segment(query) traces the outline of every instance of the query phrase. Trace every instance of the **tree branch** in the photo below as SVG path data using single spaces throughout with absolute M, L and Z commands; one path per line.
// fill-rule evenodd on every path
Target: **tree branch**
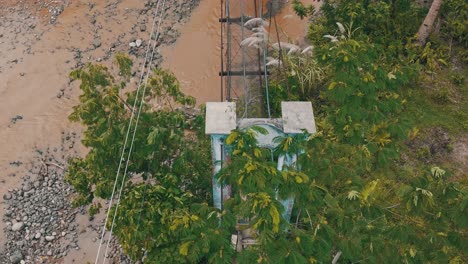
M 115 96 L 119 99 L 120 103 L 121 101 L 132 113 L 134 110 L 132 106 L 131 106 L 124 100 L 118 95 Z
M 417 35 L 418 43 L 420 46 L 424 46 L 426 43 L 428 37 L 432 30 L 434 22 L 438 14 L 443 1 L 441 0 L 434 0 L 425 18 L 418 31 Z
M 64 167 L 59 165 L 55 163 L 49 162 L 47 162 L 44 164 L 57 167 L 63 170 L 65 170 L 65 168 Z

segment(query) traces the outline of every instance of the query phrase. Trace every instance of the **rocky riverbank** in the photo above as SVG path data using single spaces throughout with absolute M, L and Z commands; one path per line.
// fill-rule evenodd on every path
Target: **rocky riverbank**
M 6 225 L 5 232 L 6 237 L 5 250 L 0 256 L 0 263 L 82 263 L 78 257 L 99 241 L 99 235 L 104 225 L 102 215 L 95 219 L 89 217 L 86 207 L 72 207 L 73 188 L 64 181 L 67 160 L 79 154 L 73 150 L 78 138 L 77 133 L 63 133 L 61 146 L 43 150 L 36 150 L 36 157 L 27 173 L 21 177 L 22 181 L 20 185 L 8 190 L 2 197 L 7 206 L 2 219 Z M 123 253 L 117 241 L 113 238 L 108 256 L 112 260 L 111 263 L 131 263 L 127 256 Z M 92 257 L 92 253 L 87 255 Z
M 21 185 L 9 190 L 2 196 L 7 205 L 2 219 L 6 224 L 5 232 L 7 240 L 4 254 L 0 258 L 0 263 L 51 263 L 65 256 L 72 250 L 78 250 L 79 225 L 75 222 L 77 213 L 86 213 L 85 208 L 73 208 L 70 203 L 70 197 L 74 190 L 64 182 L 63 178 L 65 166 L 62 159 L 54 156 L 65 150 L 55 148 L 51 154 L 49 150 L 45 152 L 37 151 L 37 158 L 28 173 L 22 177 Z M 74 144 L 74 137 L 66 136 L 67 140 L 63 142 L 70 146 Z
M 78 84 L 69 80 L 68 72 L 90 62 L 103 64 L 111 68 L 113 55 L 118 52 L 130 53 L 135 62 L 135 77 L 132 81 L 136 83 L 139 69 L 144 58 L 157 0 L 136 1 L 126 0 L 114 0 L 92 3 L 83 0 L 73 1 L 28 0 L 20 1 L 7 0 L 0 3 L 0 121 L 0 210 L 2 220 L 0 226 L 0 263 L 80 263 L 93 262 L 96 255 L 100 232 L 104 226 L 102 213 L 93 219 L 88 218 L 87 208 L 73 208 L 71 204 L 73 189 L 63 179 L 69 158 L 87 153 L 79 143 L 81 127 L 69 124 L 67 117 L 79 94 Z M 165 13 L 154 59 L 155 66 L 162 64 L 163 59 L 158 48 L 173 44 L 180 34 L 178 30 L 181 24 L 185 23 L 200 0 L 167 0 L 165 8 Z M 131 263 L 122 253 L 117 241 L 113 240 L 109 256 L 113 263 Z

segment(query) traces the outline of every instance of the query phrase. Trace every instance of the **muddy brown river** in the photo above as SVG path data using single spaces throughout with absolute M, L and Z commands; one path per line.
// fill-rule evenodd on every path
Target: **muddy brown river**
M 220 1 L 202 1 L 199 8 L 194 11 L 190 22 L 181 29 L 181 35 L 177 42 L 172 46 L 162 49 L 162 53 L 164 57 L 163 67 L 172 70 L 180 82 L 183 91 L 197 98 L 197 103 L 201 104 L 210 101 L 220 101 L 220 78 L 218 74 L 221 68 L 220 61 L 220 23 L 218 20 L 221 14 L 220 5 Z M 307 31 L 307 20 L 302 20 L 293 13 L 291 2 L 289 0 L 276 16 L 280 34 L 281 41 L 291 42 L 302 46 L 306 43 L 304 38 Z M 254 14 L 254 8 L 253 1 L 244 1 L 244 14 Z M 232 14 L 239 14 L 239 5 L 235 5 L 240 1 L 231 1 Z M 305 4 L 313 4 L 318 8 L 322 3 L 314 0 L 301 1 Z M 263 0 L 264 10 L 267 10 L 267 5 L 268 1 Z M 270 32 L 275 32 L 274 25 Z M 276 41 L 276 36 L 271 36 Z

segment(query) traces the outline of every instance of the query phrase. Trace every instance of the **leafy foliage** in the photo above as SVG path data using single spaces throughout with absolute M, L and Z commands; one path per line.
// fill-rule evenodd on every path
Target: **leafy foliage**
M 449 181 L 446 174 L 434 167 L 432 171 L 416 172 L 397 168 L 381 170 L 373 165 L 374 157 L 364 145 L 354 145 L 340 143 L 330 124 L 321 123 L 322 134 L 309 141 L 307 155 L 302 157 L 303 170 L 321 190 L 315 194 L 313 202 L 305 201 L 297 206 L 309 212 L 312 217 L 310 221 L 319 234 L 323 235 L 335 249 L 342 251 L 343 261 L 357 262 L 364 259 L 368 263 L 381 263 L 391 258 L 397 263 L 404 262 L 416 263 L 425 262 L 447 262 L 451 259 L 464 258 L 463 245 L 441 234 L 442 230 L 449 230 L 457 240 L 466 237 L 466 223 L 460 222 L 462 215 L 466 214 L 465 201 L 467 188 Z M 322 255 L 323 261 L 331 257 Z M 446 215 L 439 219 L 436 215 Z M 449 195 L 448 190 L 454 191 Z M 308 221 L 304 220 L 304 227 Z M 328 253 L 333 248 L 328 248 Z
M 161 70 L 155 70 L 149 80 L 138 128 L 136 132 L 133 152 L 128 171 L 130 180 L 126 183 L 114 232 L 130 256 L 140 259 L 146 251 L 150 261 L 165 262 L 193 260 L 193 256 L 181 254 L 179 248 L 181 244 L 195 234 L 205 236 L 200 230 L 209 223 L 214 227 L 211 233 L 204 231 L 207 236 L 219 236 L 217 229 L 218 217 L 205 203 L 211 199 L 210 165 L 211 161 L 208 140 L 204 137 L 199 137 L 204 120 L 202 116 L 191 120 L 187 119 L 182 111 L 175 105 L 194 105 L 194 99 L 181 93 L 177 81 L 172 74 Z M 78 121 L 86 126 L 82 142 L 90 150 L 86 158 L 76 158 L 70 161 L 66 180 L 75 187 L 77 194 L 74 200 L 74 205 L 85 205 L 91 203 L 95 197 L 108 199 L 111 194 L 125 136 L 131 115 L 136 98 L 136 92 L 121 96 L 121 90 L 128 79 L 130 72 L 131 61 L 126 57 L 117 56 L 117 62 L 121 75 L 119 83 L 104 66 L 88 64 L 84 68 L 73 71 L 70 76 L 81 81 L 80 89 L 84 92 L 80 97 L 80 103 L 69 117 L 73 121 Z M 219 240 L 212 245 L 215 252 L 229 250 L 224 240 Z M 218 239 L 197 238 L 195 244 L 204 250 L 204 243 Z M 93 205 L 89 210 L 94 214 L 99 210 L 99 206 Z M 136 129 L 134 122 L 129 132 Z M 195 129 L 198 133 L 192 133 L 188 129 Z M 129 152 L 128 145 L 125 154 Z
M 339 41 L 332 42 L 317 51 L 317 55 L 331 70 L 332 74 L 328 82 L 328 87 L 322 91 L 321 97 L 329 103 L 328 120 L 334 127 L 336 136 L 341 142 L 356 145 L 362 145 L 369 151 L 370 155 L 375 156 L 383 162 L 390 157 L 396 157 L 395 142 L 406 137 L 405 127 L 398 115 L 403 111 L 404 100 L 399 93 L 399 88 L 410 80 L 408 70 L 404 67 L 390 63 L 379 54 L 380 46 L 364 41 L 358 41 L 351 38 L 342 34 Z
M 459 43 L 462 47 L 466 48 L 468 45 L 468 31 L 466 23 L 468 19 L 468 2 L 461 0 L 446 0 L 443 4 L 441 14 L 443 21 L 444 25 L 442 27 L 442 35 L 446 38 L 450 40 L 454 40 Z
M 411 41 L 424 11 L 409 0 L 375 1 L 341 1 L 326 1 L 323 10 L 324 15 L 311 26 L 311 39 L 316 46 L 311 56 L 293 55 L 285 59 L 286 76 L 271 86 L 272 109 L 278 113 L 281 100 L 312 100 L 316 111 L 317 134 L 286 135 L 275 139 L 277 147 L 273 150 L 260 147 L 256 138 L 267 131 L 256 126 L 246 130 L 234 130 L 225 141 L 230 158 L 216 177 L 218 181 L 231 186 L 233 195 L 220 211 L 211 205 L 211 161 L 207 139 L 202 136 L 203 115 L 189 121 L 175 105 L 194 104 L 194 99 L 181 94 L 175 77 L 164 71 L 156 70 L 151 78 L 142 114 L 129 171 L 130 180 L 126 186 L 114 230 L 126 252 L 136 260 L 144 258 L 149 263 L 327 263 L 338 257 L 338 263 L 465 263 L 466 258 L 468 187 L 457 182 L 445 167 L 413 164 L 404 160 L 401 147 L 405 140 L 416 137 L 418 129 L 407 123 L 408 110 L 414 111 L 418 100 L 408 96 L 408 84 L 413 82 L 420 65 L 427 71 L 435 70 L 446 62 L 438 45 L 433 43 L 416 50 Z M 120 94 L 130 71 L 121 69 L 122 77 L 114 78 L 104 66 L 88 65 L 83 69 L 74 71 L 71 76 L 81 81 L 82 96 L 70 119 L 82 122 L 87 128 L 82 142 L 91 150 L 85 158 L 72 160 L 66 179 L 74 185 L 78 193 L 74 204 L 91 204 L 95 197 L 109 198 L 124 136 L 136 96 L 135 91 L 125 96 Z M 249 228 L 257 243 L 237 253 L 230 242 L 231 234 Z M 297 163 L 279 170 L 272 158 L 298 155 Z M 291 222 L 281 216 L 285 209 L 279 199 L 295 198 Z M 455 41 L 463 43 L 459 30 L 446 28 Z M 461 1 L 449 1 L 447 12 L 461 12 L 451 8 L 453 4 L 459 8 Z M 124 58 L 120 58 L 119 66 L 132 65 Z M 295 1 L 296 9 L 304 7 Z
M 313 15 L 315 13 L 315 9 L 313 5 L 311 5 L 306 7 L 303 3 L 298 0 L 293 0 L 292 4 L 294 12 L 302 19 L 306 18 L 305 17 Z
M 466 212 L 466 186 L 449 179 L 446 173 L 439 168 L 411 167 L 400 160 L 400 145 L 412 131 L 403 113 L 408 103 L 415 101 L 404 97 L 404 87 L 414 80 L 419 65 L 423 65 L 426 72 L 446 64 L 442 55 L 433 55 L 430 43 L 418 51 L 410 42 L 419 24 L 414 24 L 415 17 L 420 17 L 419 8 L 406 1 L 410 6 L 404 6 L 404 1 L 333 1 L 327 1 L 323 17 L 316 19 L 310 30 L 312 42 L 316 44 L 315 55 L 322 67 L 328 67 L 325 87 L 318 87 L 319 97 L 309 97 L 322 108 L 318 116 L 319 133 L 306 142 L 299 144 L 305 146 L 306 152 L 299 159 L 300 166 L 311 182 L 306 199 L 297 196 L 294 213 L 298 229 L 308 235 L 314 245 L 309 250 L 313 257 L 308 261 L 329 262 L 337 252 L 341 253 L 339 262 L 385 263 L 390 259 L 396 263 L 436 263 L 443 262 L 462 263 L 466 258 L 466 248 L 460 241 L 466 240 L 467 232 L 466 223 L 460 219 Z M 281 100 L 298 98 L 299 93 L 287 93 L 285 83 L 276 85 L 271 90 L 280 92 Z M 388 7 L 399 8 L 391 20 Z M 337 28 L 335 22 L 354 21 L 350 23 Z M 326 39 L 322 36 L 335 32 Z M 299 83 L 296 78 L 288 83 Z M 403 22 L 413 20 L 411 25 Z M 381 21 L 373 16 L 380 16 Z M 381 30 L 372 29 L 379 26 Z
M 401 170 L 397 172 L 404 174 L 396 178 L 392 171 L 385 172 L 374 167 L 375 160 L 364 145 L 348 144 L 340 141 L 330 124 L 323 123 L 319 125 L 322 133 L 314 136 L 298 135 L 276 139 L 280 143 L 275 150 L 276 154 L 301 153 L 298 164 L 302 169 L 302 173 L 289 167 L 287 171 L 277 171 L 268 157 L 272 153 L 257 147 L 254 130 L 233 131 L 226 141 L 231 147 L 231 161 L 219 175 L 219 179 L 232 186 L 234 197 L 225 203 L 226 214 L 249 220 L 260 244 L 251 246 L 236 255 L 236 260 L 245 263 L 302 263 L 329 262 L 337 252 L 341 252 L 341 262 L 352 262 L 381 263 L 393 258 L 396 263 L 447 262 L 465 258 L 463 240 L 466 236 L 466 187 L 449 181 L 445 171 L 436 166 L 418 175 L 410 175 Z M 273 197 L 284 197 L 295 196 L 295 206 L 293 219 L 290 224 L 282 218 L 274 220 L 284 209 Z
M 324 25 L 329 33 L 336 31 L 335 22 L 348 23 L 353 22 L 355 28 L 360 28 L 359 37 L 369 37 L 373 43 L 385 46 L 385 53 L 396 58 L 405 53 L 404 46 L 408 38 L 413 37 L 418 28 L 420 23 L 425 15 L 425 11 L 410 0 L 392 0 L 376 1 L 360 0 L 356 1 L 346 0 L 334 0 L 325 2 L 322 8 L 325 18 Z M 323 35 L 313 37 L 320 39 Z
M 274 73 L 278 78 L 272 80 L 269 85 L 270 99 L 270 103 L 272 116 L 279 117 L 281 114 L 281 101 L 312 101 L 316 103 L 320 101 L 319 95 L 328 75 L 327 73 L 328 69 L 319 63 L 316 59 L 309 56 L 292 55 L 284 57 L 284 69 L 279 70 Z

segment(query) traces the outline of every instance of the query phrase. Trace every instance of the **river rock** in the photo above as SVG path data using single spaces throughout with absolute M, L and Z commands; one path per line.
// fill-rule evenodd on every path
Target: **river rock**
M 14 224 L 13 225 L 11 230 L 17 232 L 15 231 L 19 231 L 23 229 L 24 225 L 24 223 L 22 222 L 18 222 Z
M 23 256 L 21 252 L 20 251 L 16 251 L 12 253 L 10 257 L 10 261 L 14 264 L 18 264 L 19 263 L 23 260 Z
M 142 40 L 140 39 L 138 39 L 135 41 L 136 47 L 140 47 L 142 44 Z
M 56 238 L 53 236 L 47 236 L 45 237 L 46 241 L 50 242 L 54 240 Z
M 99 48 L 101 45 L 101 40 L 99 38 L 95 38 L 92 43 L 92 44 L 94 47 L 95 48 Z
M 9 193 L 7 193 L 3 195 L 3 199 L 6 200 L 10 200 L 12 197 L 13 196 Z
M 28 183 L 24 185 L 22 189 L 24 192 L 27 192 L 31 190 L 31 185 L 32 184 Z

